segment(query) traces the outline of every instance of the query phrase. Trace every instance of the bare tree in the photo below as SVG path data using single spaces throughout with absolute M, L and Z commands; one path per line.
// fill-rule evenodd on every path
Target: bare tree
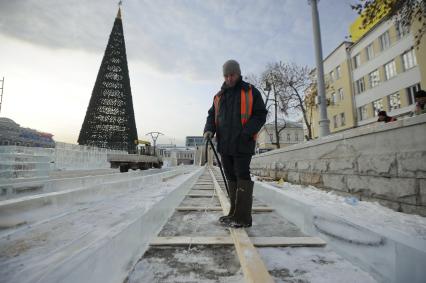
M 302 66 L 292 63 L 288 63 L 278 62 L 273 65 L 274 73 L 279 79 L 279 87 L 282 91 L 279 97 L 280 101 L 280 105 L 286 105 L 286 114 L 293 113 L 302 113 L 303 119 L 308 131 L 308 138 L 312 140 L 312 128 L 311 119 L 308 119 L 305 101 L 305 93 L 312 84 L 310 74 L 309 76 L 311 70 L 306 66 Z
M 285 117 L 288 113 L 287 112 L 288 108 L 286 104 L 283 104 L 283 100 L 279 98 L 283 95 L 283 87 L 282 80 L 279 75 L 274 68 L 274 64 L 268 64 L 264 72 L 258 77 L 254 75 L 250 75 L 247 80 L 258 88 L 262 94 L 265 100 L 265 105 L 268 112 L 268 116 L 267 121 L 271 121 L 271 115 L 273 115 L 272 121 L 274 124 L 274 134 L 272 135 L 270 134 L 267 126 L 265 125 L 264 129 L 268 135 L 271 143 L 277 147 L 275 148 L 280 148 L 280 133 L 286 128 L 286 124 Z
M 351 8 L 363 17 L 362 28 L 365 28 L 383 17 L 386 20 L 393 19 L 403 27 L 407 29 L 411 27 L 416 20 L 419 22 L 419 28 L 415 33 L 415 43 L 418 48 L 422 37 L 426 31 L 426 0 L 358 0 L 358 4 L 351 5 Z

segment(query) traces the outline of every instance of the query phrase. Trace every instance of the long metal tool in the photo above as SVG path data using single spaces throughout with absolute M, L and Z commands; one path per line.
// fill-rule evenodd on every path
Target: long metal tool
M 227 182 L 224 174 L 222 165 L 219 158 L 216 150 L 214 146 L 212 140 L 211 142 L 211 138 L 207 138 L 206 141 L 206 162 L 207 164 L 208 156 L 208 144 L 210 144 L 211 148 L 212 148 L 216 159 L 220 169 L 223 179 L 228 196 L 230 195 Z

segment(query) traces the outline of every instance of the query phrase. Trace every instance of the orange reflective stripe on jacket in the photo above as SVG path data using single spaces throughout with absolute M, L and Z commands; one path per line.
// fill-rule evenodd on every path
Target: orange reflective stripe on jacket
M 240 106 L 241 118 L 241 122 L 243 126 L 247 123 L 252 114 L 253 108 L 253 97 L 252 88 L 250 85 L 248 91 L 245 91 L 242 87 L 241 92 L 241 102 Z M 218 124 L 218 116 L 220 105 L 220 101 L 221 95 L 217 95 L 214 97 L 215 117 L 215 121 L 216 127 Z M 256 133 L 253 138 L 256 139 L 257 135 Z

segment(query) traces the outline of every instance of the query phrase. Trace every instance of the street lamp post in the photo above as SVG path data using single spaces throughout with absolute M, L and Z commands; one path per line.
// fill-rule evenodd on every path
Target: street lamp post
M 160 135 L 164 135 L 163 133 L 159 132 L 150 132 L 145 135 L 150 135 L 153 141 L 154 153 L 155 156 L 156 154 L 156 142 L 158 138 Z
M 324 79 L 323 60 L 321 38 L 319 18 L 317 4 L 317 0 L 308 0 L 308 2 L 311 6 L 312 10 L 312 20 L 314 37 L 315 53 L 316 57 L 317 79 L 318 102 L 320 106 L 319 132 L 320 137 L 326 136 L 330 134 L 329 124 L 330 122 L 327 116 L 327 106 L 325 94 L 325 86 Z

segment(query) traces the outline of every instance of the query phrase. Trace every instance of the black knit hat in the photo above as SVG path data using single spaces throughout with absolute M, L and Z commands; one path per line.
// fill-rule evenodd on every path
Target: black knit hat
M 426 97 L 426 91 L 422 90 L 420 90 L 418 91 L 414 94 L 415 99 L 416 98 L 421 98 Z
M 236 74 L 241 75 L 241 72 L 239 64 L 236 60 L 231 60 L 233 59 L 226 61 L 223 66 L 223 74 L 224 76 L 232 74 Z

